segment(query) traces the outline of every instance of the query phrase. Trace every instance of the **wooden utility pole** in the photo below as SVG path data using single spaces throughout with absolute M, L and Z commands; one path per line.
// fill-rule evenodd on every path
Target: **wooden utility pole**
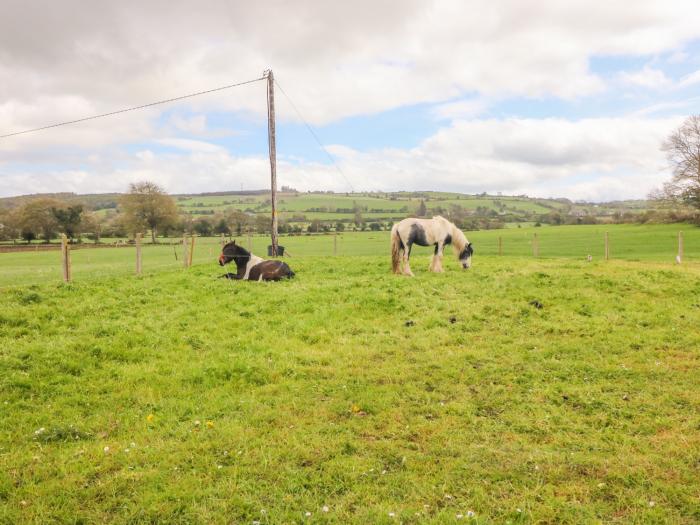
M 680 265 L 684 256 L 683 236 L 683 232 L 679 230 L 678 237 L 678 248 L 677 261 Z
M 267 70 L 265 74 L 267 79 L 268 126 L 269 153 L 271 172 L 271 210 L 272 214 L 271 231 L 271 235 L 272 257 L 277 256 L 278 250 L 278 233 L 276 191 L 276 151 L 275 128 L 274 86 L 274 78 L 272 70 Z

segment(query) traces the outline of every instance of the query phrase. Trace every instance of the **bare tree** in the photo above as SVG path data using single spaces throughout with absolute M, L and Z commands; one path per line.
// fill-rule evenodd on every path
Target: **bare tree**
M 124 212 L 126 224 L 131 233 L 136 233 L 145 229 L 151 229 L 152 243 L 156 242 L 157 231 L 173 224 L 177 219 L 178 211 L 174 200 L 160 187 L 156 184 L 151 182 L 139 182 L 130 184 L 129 192 L 121 198 L 121 205 Z
M 673 174 L 671 181 L 664 184 L 661 196 L 671 200 L 677 201 L 700 210 L 700 115 L 694 115 L 687 118 L 682 125 L 671 134 L 662 145 L 662 150 L 666 152 L 667 158 L 672 168 Z

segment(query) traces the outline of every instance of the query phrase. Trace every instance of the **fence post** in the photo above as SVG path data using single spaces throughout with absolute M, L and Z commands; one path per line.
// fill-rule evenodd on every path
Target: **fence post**
M 604 256 L 606 261 L 609 260 L 609 234 L 606 230 L 604 240 Z
M 502 256 L 502 238 L 500 235 L 498 238 L 498 255 L 501 256 Z
M 70 249 L 66 235 L 62 233 L 61 238 L 61 253 L 63 276 L 63 280 L 67 283 L 71 282 L 71 270 Z
M 678 237 L 678 252 L 677 261 L 680 265 L 684 256 L 683 236 L 683 232 L 679 230 Z
M 537 233 L 534 233 L 533 244 L 533 253 L 534 257 L 538 257 L 539 255 L 539 243 Z
M 142 233 L 137 233 L 135 238 L 136 252 L 136 275 L 139 276 L 142 274 Z
M 194 251 L 195 243 L 195 236 L 196 235 L 192 234 L 190 240 L 191 241 L 190 245 L 190 249 L 188 255 L 188 262 L 187 264 L 188 268 L 192 266 L 192 260 Z
M 188 249 L 187 234 L 183 234 L 183 264 L 184 268 L 188 268 Z

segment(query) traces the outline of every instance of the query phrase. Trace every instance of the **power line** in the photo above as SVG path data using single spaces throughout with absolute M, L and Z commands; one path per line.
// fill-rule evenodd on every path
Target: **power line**
M 214 92 L 220 91 L 263 80 L 265 77 L 258 78 L 216 88 L 167 99 L 133 107 L 123 109 L 106 113 L 63 122 L 32 129 L 12 133 L 3 135 L 0 135 L 0 139 L 44 130 L 48 129 L 82 122 L 110 116 L 168 103 L 198 96 Z
M 290 103 L 297 114 L 313 137 L 330 160 L 342 177 L 343 177 L 353 193 L 354 193 L 354 189 L 349 180 L 340 168 L 334 157 L 327 150 L 320 140 L 312 127 L 305 119 L 297 107 L 275 78 L 275 83 Z

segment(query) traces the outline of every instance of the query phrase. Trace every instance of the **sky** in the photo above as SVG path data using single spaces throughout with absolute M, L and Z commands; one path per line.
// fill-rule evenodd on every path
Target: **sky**
M 687 116 L 700 113 L 700 12 L 694 0 L 638 0 L 634 3 L 593 0 L 317 1 L 185 1 L 109 2 L 4 0 L 0 28 L 0 135 L 104 113 L 259 78 L 270 67 L 276 80 L 278 183 L 301 190 L 366 191 L 431 190 L 557 197 L 592 201 L 643 198 L 671 177 L 661 143 Z M 0 196 L 66 191 L 78 193 L 125 192 L 131 182 L 152 180 L 172 194 L 269 188 L 266 82 L 260 81 L 194 98 L 86 122 L 0 139 Z

